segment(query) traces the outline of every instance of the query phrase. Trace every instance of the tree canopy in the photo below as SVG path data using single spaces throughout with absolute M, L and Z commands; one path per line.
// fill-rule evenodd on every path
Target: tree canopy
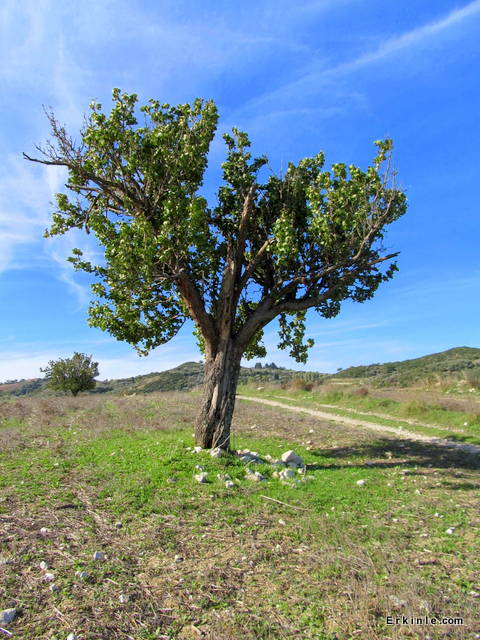
M 98 264 L 86 259 L 79 248 L 69 258 L 75 268 L 95 276 L 88 322 L 131 344 L 143 354 L 173 338 L 188 318 L 192 318 L 200 345 L 209 363 L 231 343 L 236 358 L 264 357 L 263 329 L 272 319 L 279 317 L 280 346 L 299 362 L 305 362 L 313 340 L 305 340 L 305 318 L 309 307 L 327 319 L 338 315 L 343 300 L 362 302 L 372 297 L 380 284 L 394 276 L 396 253 L 387 254 L 382 243 L 386 226 L 399 218 L 406 210 L 406 195 L 396 188 L 391 163 L 392 140 L 377 141 L 374 162 L 365 170 L 339 163 L 326 170 L 323 152 L 289 165 L 284 175 L 268 174 L 266 156 L 252 158 L 247 134 L 235 128 L 223 136 L 227 154 L 216 202 L 209 205 L 201 193 L 209 149 L 218 125 L 217 107 L 211 100 L 173 106 L 152 100 L 137 110 L 137 95 L 113 90 L 113 107 L 108 116 L 97 102 L 92 102 L 78 144 L 48 111 L 53 138 L 40 149 L 42 157 L 26 159 L 68 168 L 67 193 L 57 194 L 57 208 L 47 235 L 59 235 L 75 227 L 94 234 L 104 254 Z
M 99 375 L 98 367 L 98 363 L 92 361 L 92 357 L 77 352 L 70 358 L 49 361 L 48 366 L 41 370 L 45 375 L 48 380 L 48 385 L 51 389 L 69 392 L 75 397 L 79 392 L 94 389 L 97 382 L 93 379 Z

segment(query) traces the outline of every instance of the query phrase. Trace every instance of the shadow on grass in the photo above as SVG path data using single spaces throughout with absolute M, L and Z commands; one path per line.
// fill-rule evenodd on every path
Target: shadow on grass
M 467 452 L 457 449 L 451 449 L 439 444 L 386 438 L 354 446 L 312 450 L 313 455 L 318 457 L 342 460 L 348 459 L 355 463 L 357 458 L 362 458 L 355 466 L 361 467 L 380 468 L 409 467 L 414 465 L 420 467 L 480 469 L 480 454 Z M 309 469 L 339 468 L 346 467 L 352 468 L 353 464 L 336 464 L 325 461 L 324 464 L 307 465 Z M 385 459 L 388 451 L 392 457 Z

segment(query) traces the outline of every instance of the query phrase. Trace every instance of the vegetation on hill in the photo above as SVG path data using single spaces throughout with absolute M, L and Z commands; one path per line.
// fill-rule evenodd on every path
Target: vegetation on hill
M 478 372 L 480 383 L 480 349 L 468 347 L 458 347 L 438 353 L 403 361 L 380 364 L 376 363 L 372 365 L 351 367 L 341 371 L 331 377 L 336 378 L 360 379 L 376 386 L 409 386 L 420 381 L 432 379 L 439 375 L 450 377 L 454 374 L 466 372 L 466 378 L 471 380 L 472 386 L 476 386 L 475 381 Z
M 332 375 L 312 371 L 306 372 L 297 371 L 280 367 L 274 363 L 263 365 L 257 363 L 252 367 L 241 367 L 238 383 L 262 386 L 266 384 L 282 386 L 304 382 L 307 387 L 329 381 L 340 382 L 344 380 L 379 387 L 406 387 L 416 384 L 440 379 L 453 384 L 455 377 L 464 381 L 467 387 L 480 388 L 480 348 L 458 347 L 443 352 L 405 361 L 351 367 Z M 201 362 L 185 362 L 169 370 L 125 378 L 100 381 L 91 393 L 108 393 L 121 394 L 144 393 L 163 391 L 186 391 L 199 388 L 203 384 L 204 366 Z M 47 381 L 41 378 L 26 380 L 10 380 L 0 385 L 0 396 L 51 395 L 47 388 Z

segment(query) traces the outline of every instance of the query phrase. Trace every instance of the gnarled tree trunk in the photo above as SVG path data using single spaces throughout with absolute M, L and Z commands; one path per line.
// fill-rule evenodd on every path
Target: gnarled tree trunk
M 219 447 L 228 451 L 230 444 L 230 429 L 234 409 L 236 389 L 240 370 L 241 352 L 232 341 L 228 340 L 219 346 L 214 356 L 208 358 L 205 365 L 204 386 L 201 408 L 195 423 L 195 435 L 196 443 L 203 448 L 212 448 Z

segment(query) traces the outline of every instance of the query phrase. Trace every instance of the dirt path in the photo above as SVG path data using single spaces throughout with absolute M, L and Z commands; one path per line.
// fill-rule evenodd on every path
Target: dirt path
M 382 425 L 366 421 L 311 409 L 304 407 L 298 407 L 271 400 L 261 398 L 237 395 L 238 399 L 256 402 L 267 405 L 278 407 L 299 413 L 305 413 L 324 420 L 341 423 L 348 426 L 365 428 L 371 430 L 381 433 L 391 433 L 401 438 L 439 445 L 454 449 L 463 450 L 470 453 L 480 453 L 480 446 L 455 442 L 440 438 L 428 436 L 405 430 L 406 429 Z
M 347 412 L 359 414 L 363 416 L 370 416 L 392 421 L 399 421 L 416 426 L 439 429 L 437 430 L 459 433 L 465 433 L 465 429 L 452 428 L 434 424 L 428 424 L 414 419 L 390 415 L 388 414 L 362 410 L 322 403 L 317 403 L 318 407 L 330 409 L 341 409 Z M 301 400 L 294 398 L 289 399 L 295 402 L 301 402 Z M 280 399 L 284 399 L 282 396 L 274 396 Z

